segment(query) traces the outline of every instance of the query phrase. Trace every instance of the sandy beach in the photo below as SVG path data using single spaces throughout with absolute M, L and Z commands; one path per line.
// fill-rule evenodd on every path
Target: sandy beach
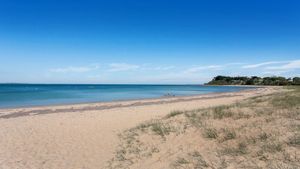
M 160 118 L 175 110 L 189 110 L 219 105 L 231 104 L 251 97 L 269 94 L 277 91 L 277 87 L 263 87 L 238 92 L 209 94 L 184 97 L 175 97 L 155 99 L 124 101 L 117 102 L 99 103 L 53 106 L 47 106 L 27 108 L 7 109 L 0 109 L 0 169 L 82 169 L 105 168 L 108 162 L 114 155 L 114 151 L 119 142 L 118 134 L 123 131 L 150 119 Z

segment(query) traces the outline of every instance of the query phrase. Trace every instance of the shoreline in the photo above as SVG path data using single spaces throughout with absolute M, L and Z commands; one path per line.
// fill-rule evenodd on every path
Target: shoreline
M 108 161 L 114 157 L 115 148 L 119 145 L 119 134 L 146 121 L 163 118 L 171 112 L 180 110 L 192 110 L 236 103 L 247 98 L 270 94 L 275 92 L 279 92 L 282 89 L 275 87 L 266 87 L 236 92 L 218 93 L 196 96 L 143 100 L 106 103 L 97 103 L 74 105 L 55 106 L 28 108 L 0 110 L 0 138 L 0 157 L 0 163 L 3 168 L 30 168 L 34 169 L 45 168 L 51 169 L 62 168 L 66 169 L 97 168 L 106 168 Z
M 163 96 L 156 98 L 134 99 L 125 100 L 121 100 L 102 102 L 93 102 L 79 103 L 63 104 L 49 105 L 31 106 L 27 107 L 5 108 L 0 108 L 0 118 L 11 118 L 31 115 L 46 114 L 58 113 L 65 112 L 76 112 L 83 111 L 100 110 L 104 110 L 118 108 L 138 106 L 152 105 L 159 104 L 163 104 L 181 102 L 185 102 L 199 100 L 219 98 L 230 97 L 238 96 L 239 93 L 243 93 L 247 92 L 258 91 L 262 88 L 269 88 L 271 87 L 266 87 L 255 87 L 232 92 L 215 92 L 203 94 L 190 95 L 184 96 Z

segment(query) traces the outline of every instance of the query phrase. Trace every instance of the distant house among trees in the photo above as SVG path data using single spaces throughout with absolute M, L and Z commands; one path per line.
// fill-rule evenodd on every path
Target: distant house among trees
M 221 75 L 214 77 L 211 81 L 206 84 L 209 85 L 271 85 L 276 86 L 295 85 L 300 85 L 300 77 L 288 78 L 278 76 L 266 77 L 261 78 L 263 77 L 254 76 L 250 77 L 244 76 L 231 77 L 229 76 L 219 76 Z

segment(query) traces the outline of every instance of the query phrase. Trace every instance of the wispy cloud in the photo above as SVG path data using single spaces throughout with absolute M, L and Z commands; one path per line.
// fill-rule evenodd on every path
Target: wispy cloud
M 269 65 L 275 64 L 286 63 L 286 61 L 271 61 L 269 62 L 265 62 L 256 64 L 252 64 L 243 66 L 241 67 L 247 69 L 252 68 L 256 68 L 264 66 Z
M 283 70 L 274 70 L 272 71 L 266 71 L 262 72 L 263 75 L 274 76 L 274 75 L 277 76 L 281 75 L 288 72 L 289 71 Z
M 222 65 L 210 65 L 206 66 L 198 66 L 190 68 L 189 68 L 183 72 L 187 73 L 194 73 L 204 70 L 221 70 L 225 67 Z
M 249 69 L 257 71 L 260 71 L 260 74 L 265 75 L 283 75 L 298 69 L 300 69 L 300 60 L 292 60 L 288 61 L 273 61 L 265 62 L 249 65 L 242 66 L 241 68 L 245 69 Z
M 295 61 L 290 61 L 287 63 L 282 65 L 274 66 L 270 66 L 265 69 L 274 70 L 279 70 L 286 71 L 291 70 L 300 69 L 300 60 L 293 60 Z
M 155 67 L 152 69 L 157 70 L 170 70 L 175 68 L 175 66 L 157 66 L 159 67 Z
M 130 71 L 139 69 L 141 67 L 138 65 L 123 63 L 113 63 L 108 66 L 110 67 L 109 70 L 111 72 L 126 71 Z
M 62 68 L 58 68 L 50 69 L 50 72 L 57 73 L 82 73 L 87 72 L 98 69 L 99 67 L 99 65 L 91 65 L 89 66 L 80 66 L 78 67 L 74 66 L 70 66 Z
M 140 69 L 144 71 L 166 71 L 171 70 L 176 68 L 175 66 L 171 65 L 157 65 L 151 64 L 147 63 L 149 64 L 144 64 L 140 65 Z
M 212 71 L 216 71 L 225 70 L 227 68 L 239 68 L 239 65 L 243 65 L 246 63 L 236 62 L 231 62 L 233 63 L 228 63 L 216 65 L 212 65 L 196 66 L 192 67 L 185 70 L 184 73 L 197 73 L 201 71 L 205 71 L 207 70 Z

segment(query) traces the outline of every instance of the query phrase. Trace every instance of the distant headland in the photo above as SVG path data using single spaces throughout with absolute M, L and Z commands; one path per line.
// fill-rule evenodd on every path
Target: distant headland
M 296 85 L 300 85 L 300 77 L 287 78 L 279 76 L 266 77 L 250 76 L 252 77 L 242 76 L 237 76 L 233 77 L 227 76 L 222 76 L 220 75 L 215 77 L 209 82 L 205 84 L 208 85 L 266 85 L 277 86 Z

